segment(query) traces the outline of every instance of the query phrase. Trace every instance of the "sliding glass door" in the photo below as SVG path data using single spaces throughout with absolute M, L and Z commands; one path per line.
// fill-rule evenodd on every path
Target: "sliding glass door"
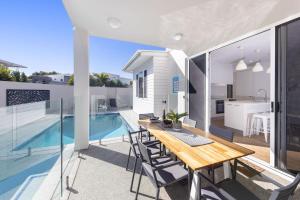
M 300 172 L 300 19 L 277 27 L 276 31 L 277 39 L 277 65 L 276 69 L 277 87 L 276 101 L 273 108 L 276 110 L 277 122 L 276 132 L 277 137 L 276 141 L 277 167 L 288 171 L 292 173 Z

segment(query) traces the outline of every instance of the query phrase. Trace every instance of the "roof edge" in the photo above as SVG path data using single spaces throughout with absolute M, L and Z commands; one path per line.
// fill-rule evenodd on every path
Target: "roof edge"
M 122 71 L 126 72 L 130 72 L 132 71 L 127 71 L 127 69 L 131 66 L 133 62 L 139 58 L 141 56 L 155 56 L 155 54 L 160 53 L 168 53 L 168 51 L 166 50 L 163 51 L 159 50 L 137 50 L 129 60 L 127 64 L 125 64 L 125 65 L 122 69 Z

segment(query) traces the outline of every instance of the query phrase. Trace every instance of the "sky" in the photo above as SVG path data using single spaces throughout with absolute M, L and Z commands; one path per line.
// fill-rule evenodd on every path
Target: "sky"
M 36 71 L 56 71 L 62 73 L 73 73 L 73 41 L 72 24 L 63 6 L 62 0 L 0 0 L 0 22 L 1 26 L 0 33 L 0 59 L 27 66 L 29 69 L 22 70 L 28 75 Z M 122 71 L 122 68 L 137 50 L 142 49 L 147 49 L 162 50 L 162 48 L 108 39 L 96 37 L 90 37 L 90 45 L 89 49 L 90 55 L 90 72 L 107 72 L 122 75 L 120 76 L 131 78 L 130 74 Z

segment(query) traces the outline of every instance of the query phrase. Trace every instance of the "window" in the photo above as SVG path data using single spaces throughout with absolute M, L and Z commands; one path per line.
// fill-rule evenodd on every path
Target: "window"
M 144 73 L 144 96 L 142 97 L 147 98 L 147 70 L 145 70 Z
M 172 79 L 172 87 L 173 93 L 178 93 L 179 89 L 179 77 L 178 76 L 174 76 Z
M 138 81 L 139 85 L 139 97 L 142 98 L 143 98 L 143 77 L 139 77 Z
M 139 85 L 138 82 L 138 74 L 136 74 L 136 97 L 138 97 L 138 90 L 139 92 L 138 85 Z
M 147 96 L 147 70 L 144 70 L 144 71 L 137 74 L 136 75 L 136 97 L 142 98 L 146 98 Z

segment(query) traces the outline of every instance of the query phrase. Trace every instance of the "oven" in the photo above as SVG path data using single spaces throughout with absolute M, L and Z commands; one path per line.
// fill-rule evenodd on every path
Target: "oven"
M 216 100 L 216 114 L 223 114 L 224 112 L 224 100 Z

